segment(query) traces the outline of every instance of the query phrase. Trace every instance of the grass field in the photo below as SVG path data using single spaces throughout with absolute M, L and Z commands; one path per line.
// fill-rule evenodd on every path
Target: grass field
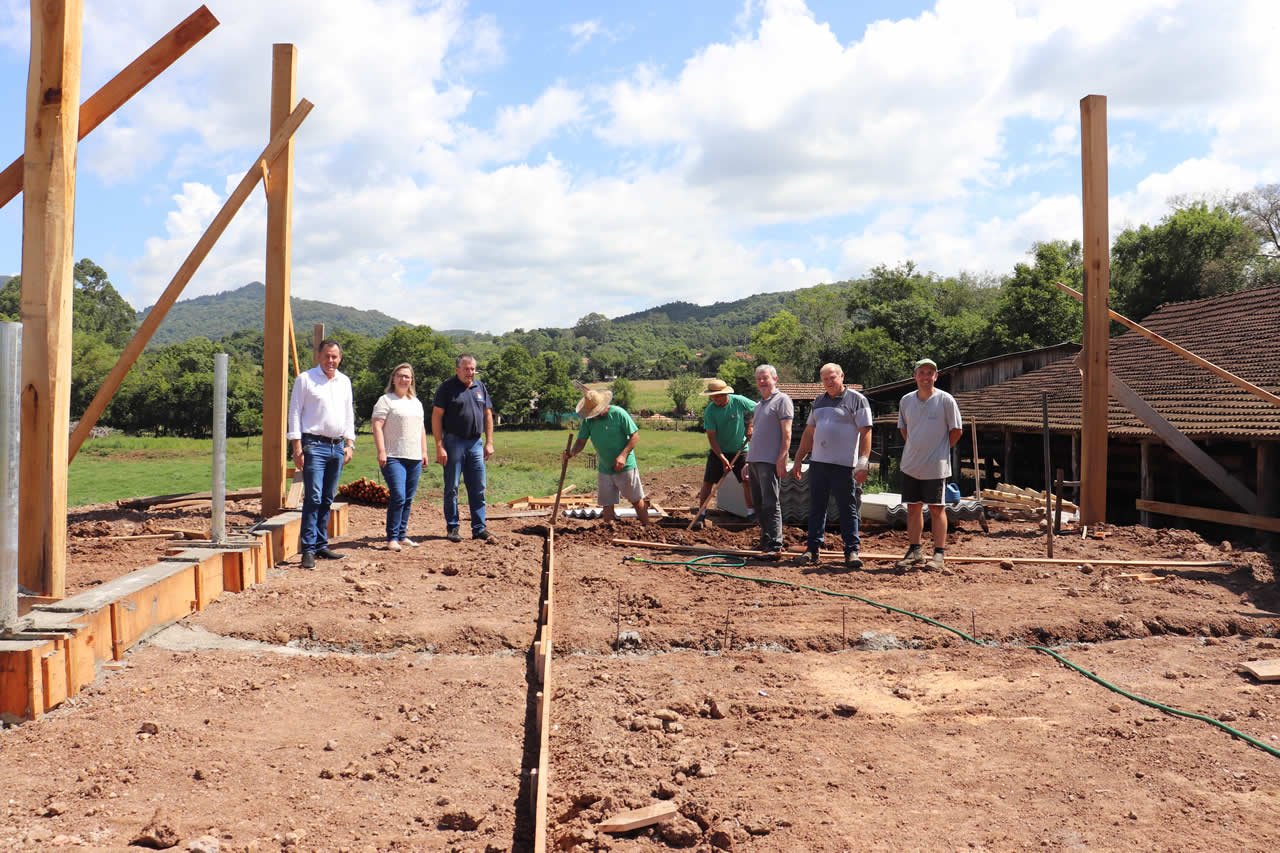
M 667 392 L 668 380 L 632 380 L 635 391 L 635 401 L 631 411 L 647 410 L 660 413 L 669 413 L 673 407 L 673 403 Z M 694 411 L 700 413 L 705 404 L 706 398 L 698 396 L 690 399 L 689 404 Z M 598 389 L 608 388 L 610 383 L 604 382 L 588 383 L 589 388 Z
M 86 441 L 69 469 L 68 504 L 72 506 L 110 502 L 121 498 L 207 490 L 211 485 L 212 440 L 114 436 Z M 495 456 L 487 466 L 488 498 L 494 503 L 528 495 L 554 494 L 560 473 L 560 454 L 570 433 L 565 431 L 541 430 L 502 432 L 495 434 Z M 637 453 L 642 473 L 697 463 L 705 457 L 706 439 L 701 433 L 651 430 L 643 430 Z M 227 489 L 255 487 L 261 483 L 261 437 L 229 439 L 228 444 Z M 342 483 L 364 477 L 381 482 L 371 434 L 360 434 L 354 461 L 343 470 Z M 596 470 L 585 466 L 589 449 L 570 463 L 565 483 L 577 485 L 579 491 L 595 490 Z M 423 476 L 418 489 L 428 491 L 430 500 L 438 500 L 443 484 L 442 467 L 432 464 Z

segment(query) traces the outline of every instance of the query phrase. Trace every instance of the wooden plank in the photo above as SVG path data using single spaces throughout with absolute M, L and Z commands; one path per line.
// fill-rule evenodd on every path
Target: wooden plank
M 77 136 L 81 141 L 125 103 L 216 27 L 219 23 L 205 5 L 194 12 L 106 83 L 80 106 Z M 0 175 L 0 207 L 4 206 L 22 191 L 24 178 L 23 157 L 19 156 Z
M 56 640 L 54 644 L 55 648 L 40 657 L 42 688 L 42 710 L 47 711 L 62 703 L 67 697 L 67 674 L 64 641 Z
M 1239 505 L 1248 513 L 1256 514 L 1258 502 L 1256 495 L 1191 440 L 1184 435 L 1145 402 L 1120 379 L 1112 374 L 1110 384 L 1111 394 L 1115 397 L 1186 461 Z
M 1272 532 L 1280 533 L 1280 518 L 1171 503 L 1138 499 L 1135 503 L 1138 509 L 1170 516 L 1181 517 Z
M 70 459 L 74 456 L 158 326 L 244 202 L 261 179 L 261 171 L 256 165 L 259 160 L 272 158 L 288 144 L 295 132 L 314 107 L 308 100 L 302 99 L 285 124 L 271 140 L 228 198 L 155 304 L 146 316 L 82 416 L 71 438 Z
M 117 507 L 128 509 L 145 509 L 160 504 L 183 500 L 211 500 L 213 494 L 209 491 L 180 493 L 121 499 L 116 502 Z M 261 493 L 258 486 L 229 491 L 224 495 L 228 499 L 253 498 L 259 497 Z
M 281 511 L 285 501 L 285 471 L 288 443 L 285 438 L 288 400 L 288 337 L 290 306 L 291 213 L 293 178 L 293 144 L 291 138 L 275 156 L 267 160 L 271 178 L 267 190 L 267 215 L 263 373 L 262 514 L 269 516 Z M 296 100 L 297 51 L 293 44 L 274 44 L 273 48 L 270 129 L 273 135 L 284 126 Z
M 31 49 L 27 91 L 23 172 L 24 193 L 21 274 L 21 318 L 23 325 L 21 424 L 22 446 L 19 467 L 19 583 L 36 595 L 65 596 L 66 541 L 67 429 L 70 414 L 74 220 L 80 84 L 82 0 L 32 0 Z
M 1114 311 L 1109 309 L 1108 314 L 1109 319 L 1119 322 L 1139 335 L 1155 343 L 1193 363 L 1208 370 L 1228 382 L 1274 405 L 1280 406 L 1280 397 L 1236 375 L 1197 355 L 1130 319 Z M 1077 291 L 1059 282 L 1054 282 L 1057 288 L 1083 302 L 1084 296 Z
M 1262 661 L 1249 661 L 1240 664 L 1240 668 L 1252 675 L 1259 681 L 1268 682 L 1280 681 L 1280 659 Z
M 1083 222 L 1084 317 L 1082 363 L 1083 377 L 1081 521 L 1085 526 L 1105 522 L 1108 451 L 1108 426 L 1109 328 L 1108 315 L 1110 238 L 1109 229 L 1106 96 L 1089 95 L 1080 100 Z
M 195 563 L 163 563 L 151 568 L 157 575 L 155 582 L 114 602 L 115 619 L 113 625 L 113 646 L 119 660 L 126 651 L 154 629 L 189 615 L 195 611 Z
M 598 831 L 613 833 L 622 833 L 660 823 L 675 817 L 678 812 L 677 805 L 669 800 L 646 807 L 625 812 L 616 815 L 601 822 L 597 827 Z

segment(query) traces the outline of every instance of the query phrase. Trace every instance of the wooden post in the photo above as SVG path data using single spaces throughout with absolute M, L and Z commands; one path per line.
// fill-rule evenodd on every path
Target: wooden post
M 205 6 L 201 6 L 104 85 L 81 105 L 79 110 L 78 139 L 83 139 L 125 103 L 216 27 L 219 22 Z M 0 207 L 4 206 L 23 189 L 23 158 L 19 157 L 0 173 Z
M 313 366 L 318 365 L 320 356 L 320 344 L 325 338 L 325 325 L 322 323 L 313 324 L 312 352 L 313 354 Z
M 1277 476 L 1277 466 L 1280 462 L 1277 457 L 1277 442 L 1259 440 L 1256 444 L 1256 492 L 1258 499 L 1258 513 L 1265 516 L 1280 516 L 1280 480 Z M 1275 538 L 1274 533 L 1269 539 L 1273 542 Z
M 1054 533 L 1051 502 L 1053 485 L 1050 479 L 1051 462 L 1050 455 L 1050 434 L 1047 397 L 1047 392 L 1042 392 L 1043 446 L 1043 479 L 1045 494 L 1045 520 L 1047 557 L 1052 558 L 1054 543 L 1053 537 Z
M 1076 431 L 1071 434 L 1071 463 L 1072 479 L 1078 483 L 1080 479 L 1080 432 Z M 1079 496 L 1077 486 L 1077 497 Z
M 1011 428 L 1005 427 L 1003 434 L 1004 441 L 1002 471 L 1002 483 L 1005 485 L 1013 485 L 1012 465 L 1013 443 L 1013 436 Z
M 82 0 L 31 0 L 31 44 L 25 127 L 21 314 L 23 325 L 19 532 L 19 583 L 38 595 L 59 598 L 65 597 L 67 472 L 71 374 L 74 214 L 80 93 Z
M 283 508 L 285 495 L 287 407 L 288 393 L 288 331 L 286 327 L 290 312 L 290 243 L 293 155 L 293 145 L 291 141 L 269 165 L 265 285 L 263 380 L 262 506 L 263 516 L 273 516 Z M 273 53 L 270 128 L 272 135 L 278 131 L 291 111 L 296 100 L 297 50 L 292 44 L 274 44 Z
M 975 499 L 981 499 L 982 487 L 981 466 L 982 458 L 980 454 L 977 428 L 976 421 L 971 421 L 971 430 L 973 446 L 973 452 L 975 483 Z
M 1154 475 L 1151 465 L 1151 453 L 1152 441 L 1143 439 L 1140 443 L 1140 499 L 1145 500 L 1154 500 Z M 1139 512 L 1139 525 L 1151 527 L 1151 514 L 1145 510 Z
M 1080 100 L 1082 170 L 1084 287 L 1082 464 L 1080 498 L 1081 525 L 1090 526 L 1106 521 L 1107 456 L 1108 452 L 1109 244 L 1106 96 L 1090 95 Z

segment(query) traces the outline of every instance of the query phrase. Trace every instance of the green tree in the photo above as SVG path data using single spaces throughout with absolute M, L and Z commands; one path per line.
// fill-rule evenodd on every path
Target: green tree
M 1081 303 L 1056 288 L 1054 282 L 1061 282 L 1078 290 L 1082 288 L 1083 274 L 1082 247 L 1080 241 L 1058 241 L 1036 243 L 1030 253 L 1034 259 L 1034 265 L 1020 263 L 1015 266 L 1013 274 L 1000 289 L 993 312 L 985 355 L 1032 349 L 1068 341 L 1080 341 L 1082 333 L 1083 310 Z
M 1163 303 L 1203 298 L 1249 287 L 1254 283 L 1252 274 L 1259 255 L 1259 239 L 1242 217 L 1221 206 L 1210 207 L 1201 201 L 1170 213 L 1155 227 L 1143 225 L 1136 229 L 1127 229 L 1117 236 L 1111 250 L 1111 286 L 1121 313 L 1139 320 Z
M 565 359 L 555 352 L 549 350 L 541 353 L 542 368 L 540 372 L 542 383 L 538 391 L 537 410 L 539 414 L 549 414 L 556 415 L 572 411 L 578 396 L 569 376 L 569 366 Z
M 789 311 L 784 309 L 753 328 L 749 348 L 752 356 L 764 363 L 771 363 L 776 367 L 787 365 L 798 368 L 807 360 L 806 353 L 816 349 L 807 338 L 805 330 L 796 316 Z
M 610 388 L 612 392 L 612 404 L 620 407 L 629 411 L 633 410 L 635 403 L 635 392 L 633 383 L 624 377 L 619 377 L 611 383 Z
M 689 400 L 701 392 L 703 385 L 702 380 L 690 373 L 682 373 L 669 380 L 667 387 L 667 391 L 674 404 L 674 411 L 677 416 L 689 413 L 691 409 L 688 405 Z
M 721 363 L 717 376 L 735 389 L 735 392 L 754 399 L 758 399 L 759 395 L 755 385 L 754 374 L 755 367 L 749 362 L 734 355 Z
M 73 292 L 73 327 L 82 331 L 98 334 L 110 345 L 123 348 L 132 336 L 137 320 L 137 312 L 119 294 L 109 280 L 106 271 L 88 258 L 83 258 L 75 264 L 73 274 L 75 285 Z
M 492 399 L 495 412 L 510 421 L 522 421 L 532 413 L 531 404 L 543 385 L 541 367 L 522 346 L 513 344 L 505 348 L 496 360 L 486 365 L 484 381 Z
M 455 358 L 451 341 L 428 326 L 396 326 L 374 344 L 365 356 L 363 335 L 345 334 L 338 340 L 343 347 L 343 359 L 340 369 L 352 376 L 355 388 L 357 418 L 363 422 L 371 417 L 373 406 L 385 391 L 387 381 L 396 365 L 405 362 L 413 365 L 417 394 L 429 411 L 436 386 L 453 374 Z
M 913 356 L 900 344 L 892 339 L 886 330 L 879 328 L 863 328 L 845 332 L 839 345 L 839 356 L 836 360 L 843 368 L 848 383 L 859 383 L 868 388 L 906 378 L 910 375 Z
M 671 378 L 686 372 L 693 359 L 692 353 L 685 344 L 680 343 L 666 349 L 656 361 L 654 372 L 656 378 Z

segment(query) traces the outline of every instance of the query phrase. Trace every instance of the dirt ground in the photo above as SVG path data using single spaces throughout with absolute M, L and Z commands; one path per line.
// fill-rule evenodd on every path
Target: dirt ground
M 678 847 L 764 851 L 949 849 L 1150 850 L 1219 849 L 1273 851 L 1280 842 L 1280 759 L 1206 723 L 1162 713 L 1111 691 L 1027 646 L 1044 645 L 1132 694 L 1211 717 L 1274 748 L 1280 748 L 1280 683 L 1261 684 L 1237 670 L 1243 660 L 1280 658 L 1280 556 L 1174 529 L 1111 528 L 1106 540 L 1059 537 L 1054 553 L 1069 558 L 1223 560 L 1225 567 L 1141 569 L 1001 564 L 999 558 L 1044 556 L 1043 537 L 1033 524 L 992 522 L 989 536 L 972 523 L 952 529 L 947 572 L 897 574 L 883 560 L 858 571 L 755 561 L 698 575 L 682 564 L 694 555 L 613 546 L 613 537 L 750 548 L 757 533 L 727 526 L 686 533 L 682 527 L 568 520 L 557 531 L 551 756 L 551 849 L 643 851 Z M 520 851 L 532 848 L 527 775 L 536 748 L 529 650 L 535 633 L 544 519 L 494 519 L 498 544 L 446 542 L 439 507 L 418 504 L 409 531 L 423 546 L 397 554 L 381 549 L 382 509 L 352 506 L 351 535 L 335 545 L 347 558 L 302 571 L 295 558 L 271 571 L 266 583 L 216 603 L 133 649 L 120 667 L 42 719 L 0 732 L 0 850 L 127 850 L 150 823 L 176 849 L 234 851 Z M 71 514 L 68 588 L 73 592 L 153 562 L 164 542 L 103 539 L 168 526 L 207 529 L 208 511 L 137 512 L 99 506 Z M 662 826 L 612 836 L 594 829 L 605 816 L 665 800 L 680 814 Z M 682 510 L 695 498 L 700 466 L 645 476 L 646 488 L 668 510 Z M 905 533 L 867 526 L 862 552 L 901 554 Z M 930 617 L 985 642 L 985 646 L 865 600 Z M 234 504 L 228 523 L 247 527 L 257 503 Z M 1120 576 L 1145 571 L 1164 578 L 1151 583 Z M 841 595 L 746 579 L 776 579 Z M 787 543 L 800 547 L 804 531 L 788 528 Z

